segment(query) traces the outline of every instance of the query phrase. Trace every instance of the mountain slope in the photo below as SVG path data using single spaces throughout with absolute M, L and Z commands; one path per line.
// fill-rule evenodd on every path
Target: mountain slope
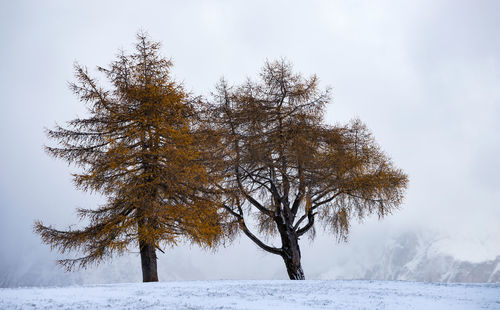
M 500 282 L 500 255 L 493 259 L 488 259 L 481 261 L 469 261 L 454 257 L 442 249 L 445 249 L 443 238 L 431 238 L 414 233 L 405 233 L 387 244 L 381 256 L 373 266 L 367 270 L 363 278 L 368 279 L 393 280 L 421 281 L 432 282 L 464 282 L 469 283 L 490 282 Z

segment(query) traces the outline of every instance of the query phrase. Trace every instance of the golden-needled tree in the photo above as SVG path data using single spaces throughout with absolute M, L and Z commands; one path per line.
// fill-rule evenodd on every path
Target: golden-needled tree
M 290 64 L 282 60 L 266 63 L 257 82 L 250 80 L 237 87 L 230 87 L 224 80 L 218 85 L 210 111 L 212 127 L 220 139 L 219 157 L 222 163 L 224 179 L 219 185 L 225 194 L 224 208 L 229 219 L 247 236 L 263 250 L 282 257 L 290 279 L 303 280 L 305 276 L 302 268 L 299 240 L 305 233 L 313 233 L 317 223 L 322 222 L 326 228 L 342 239 L 348 235 L 351 220 L 355 218 L 362 219 L 373 213 L 381 217 L 390 213 L 401 204 L 408 179 L 403 171 L 394 167 L 391 161 L 379 148 L 367 128 L 357 119 L 346 125 L 328 125 L 323 122 L 324 107 L 330 100 L 329 92 L 320 90 L 316 76 L 305 78 L 293 72 Z M 282 245 L 272 246 L 266 240 L 274 235 Z M 256 224 L 256 232 L 252 230 L 252 223 Z
M 58 126 L 47 131 L 48 137 L 57 142 L 57 146 L 47 146 L 46 151 L 54 157 L 60 158 L 81 168 L 81 172 L 74 175 L 74 182 L 79 189 L 103 194 L 106 198 L 106 203 L 94 209 L 77 209 L 79 217 L 89 224 L 80 229 L 57 230 L 38 221 L 35 225 L 35 230 L 47 244 L 63 253 L 74 250 L 79 252 L 81 257 L 65 259 L 58 261 L 69 270 L 97 263 L 116 254 L 122 254 L 132 246 L 139 248 L 142 266 L 143 282 L 158 281 L 156 251 L 163 245 L 174 245 L 181 240 L 187 240 L 206 246 L 212 246 L 221 234 L 216 206 L 213 200 L 217 198 L 210 186 L 214 181 L 209 170 L 204 164 L 204 149 L 199 143 L 195 125 L 196 115 L 195 103 L 180 84 L 170 77 L 171 61 L 159 55 L 160 44 L 150 40 L 146 34 L 139 33 L 133 54 L 120 52 L 115 60 L 107 68 L 97 67 L 109 82 L 109 89 L 102 88 L 88 73 L 86 68 L 75 64 L 76 82 L 69 85 L 71 89 L 88 109 L 88 117 L 70 120 L 65 127 Z

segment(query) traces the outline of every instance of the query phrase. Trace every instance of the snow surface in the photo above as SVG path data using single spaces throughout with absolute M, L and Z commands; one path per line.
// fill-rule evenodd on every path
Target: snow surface
M 427 310 L 436 309 L 500 309 L 500 284 L 447 284 L 389 281 L 247 281 L 187 281 L 96 285 L 36 288 L 10 288 L 0 289 L 0 309 L 423 309 Z

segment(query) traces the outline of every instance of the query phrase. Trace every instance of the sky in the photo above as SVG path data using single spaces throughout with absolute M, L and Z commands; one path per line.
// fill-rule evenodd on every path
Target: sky
M 33 221 L 39 219 L 62 228 L 78 224 L 74 211 L 78 207 L 94 208 L 102 198 L 75 190 L 70 175 L 76 168 L 48 157 L 42 149 L 48 142 L 43 130 L 85 114 L 85 108 L 68 89 L 67 83 L 73 80 L 73 63 L 78 62 L 97 75 L 95 67 L 109 64 L 120 49 L 131 51 L 137 31 L 147 31 L 153 40 L 162 42 L 162 53 L 174 61 L 173 76 L 195 94 L 210 95 L 221 76 L 236 84 L 248 77 L 255 78 L 265 61 L 284 57 L 293 63 L 296 71 L 306 75 L 317 74 L 323 87 L 333 87 L 333 100 L 327 108 L 326 123 L 335 124 L 359 117 L 370 129 L 379 145 L 409 177 L 409 187 L 402 208 L 385 219 L 370 218 L 363 223 L 354 223 L 348 244 L 338 244 L 335 237 L 320 233 L 315 243 L 303 240 L 304 270 L 314 277 L 330 272 L 353 257 L 363 261 L 370 260 L 372 251 L 389 237 L 408 230 L 424 231 L 448 238 L 447 251 L 456 256 L 471 260 L 491 259 L 500 254 L 500 138 L 500 1 L 491 1 L 216 1 L 0 1 L 0 108 L 0 274 L 7 274 L 14 281 L 37 265 L 39 274 L 29 276 L 24 283 L 35 283 L 41 279 L 86 277 L 87 281 L 104 282 L 113 280 L 99 272 L 68 275 L 53 266 L 55 254 L 32 233 Z M 280 258 L 265 253 L 242 237 L 228 247 L 214 253 L 183 245 L 160 255 L 160 279 L 286 278 Z M 125 279 L 135 282 L 141 276 L 135 253 L 100 268 L 124 274 L 119 268 L 131 260 L 138 266 Z M 356 275 L 343 270 L 346 277 Z

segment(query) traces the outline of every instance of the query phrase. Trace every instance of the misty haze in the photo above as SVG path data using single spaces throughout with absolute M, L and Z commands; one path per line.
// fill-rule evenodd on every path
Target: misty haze
M 39 307 L 56 307 L 30 299 L 32 294 L 60 294 L 69 300 L 87 288 L 94 296 L 94 305 L 82 299 L 72 306 L 105 307 L 108 292 L 118 300 L 140 291 L 154 299 L 165 288 L 179 295 L 199 296 L 186 305 L 163 294 L 159 303 L 132 306 L 160 308 L 171 298 L 172 307 L 255 309 L 277 307 L 283 299 L 293 305 L 285 291 L 292 290 L 300 309 L 369 308 L 378 306 L 360 297 L 352 305 L 342 301 L 359 290 L 371 291 L 384 308 L 496 308 L 500 302 L 500 138 L 500 3 L 496 1 L 375 1 L 354 3 L 347 1 L 235 1 L 145 1 L 140 4 L 130 1 L 22 1 L 0 2 L 1 43 L 0 184 L 0 298 L 0 307 L 14 308 L 33 303 Z M 171 134 L 177 146 L 150 143 L 131 153 L 146 173 L 105 183 L 111 174 L 103 166 L 128 172 L 135 169 L 129 160 L 119 161 L 123 147 L 133 149 L 137 140 L 120 138 L 140 130 L 133 128 L 95 139 L 120 144 L 113 162 L 108 148 L 91 171 L 51 149 L 72 138 L 64 129 L 108 132 L 112 122 L 141 123 L 145 118 L 128 119 L 133 110 L 141 117 L 151 112 L 148 107 L 128 104 L 154 97 L 173 118 L 155 124 L 156 117 L 143 121 L 155 128 L 141 136 Z M 124 218 L 116 227 L 75 236 L 70 251 L 61 254 L 59 231 L 77 231 L 92 226 L 92 216 L 80 220 L 76 209 L 95 210 L 108 207 Z M 122 197 L 150 187 L 159 185 L 147 211 Z M 121 109 L 104 128 L 100 120 L 90 127 L 68 127 L 69 120 L 108 116 Z M 97 245 L 87 252 L 77 249 L 82 238 L 102 240 L 111 238 L 104 253 Z M 87 102 L 79 87 L 87 87 L 94 77 L 101 88 L 90 97 L 107 97 Z M 157 73 L 150 80 L 141 60 L 148 52 Z M 89 261 L 72 261 L 61 267 L 57 260 L 80 258 L 91 254 Z M 143 160 L 160 154 L 157 171 Z M 127 188 L 116 185 L 146 179 L 150 182 Z M 378 286 L 393 289 L 390 297 L 378 295 Z M 254 303 L 269 288 L 269 303 Z M 184 181 L 165 177 L 173 168 Z M 74 174 L 89 173 L 82 186 Z M 31 287 L 14 294 L 6 288 Z M 236 294 L 224 300 L 228 285 Z M 288 279 L 307 279 L 303 287 Z M 140 286 L 159 280 L 163 286 Z M 157 256 L 157 266 L 144 264 Z M 408 289 L 409 299 L 397 293 Z M 442 296 L 438 283 L 446 283 Z M 125 71 L 134 77 L 121 79 Z M 46 287 L 62 287 L 51 293 Z

